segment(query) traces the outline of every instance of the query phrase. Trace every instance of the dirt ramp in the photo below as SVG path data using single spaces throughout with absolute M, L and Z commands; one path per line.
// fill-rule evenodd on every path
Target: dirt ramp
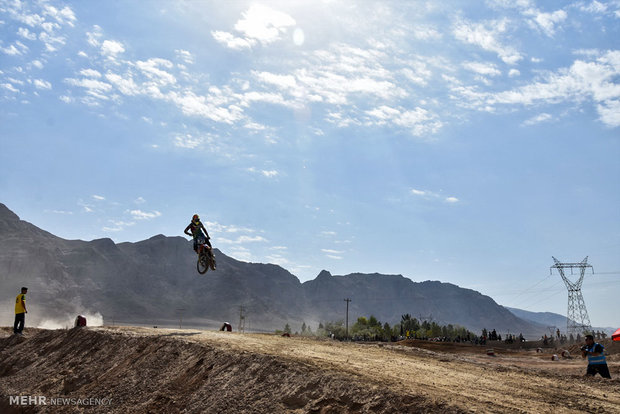
M 10 337 L 0 338 L 0 413 L 56 412 L 155 413 L 327 413 L 460 412 L 456 409 L 434 402 L 421 395 L 400 395 L 351 374 L 321 369 L 313 365 L 271 355 L 223 348 L 183 339 L 193 333 L 143 336 L 120 332 L 77 328 L 70 330 L 40 331 L 30 332 L 28 338 Z M 47 404 L 16 405 L 12 397 L 19 396 L 44 396 Z M 49 404 L 58 402 L 57 398 L 73 399 L 73 403 L 62 407 Z

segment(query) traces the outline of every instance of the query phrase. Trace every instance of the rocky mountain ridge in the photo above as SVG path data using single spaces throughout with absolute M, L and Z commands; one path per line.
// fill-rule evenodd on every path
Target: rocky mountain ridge
M 304 322 L 315 329 L 318 323 L 345 319 L 345 298 L 350 298 L 349 319 L 351 324 L 360 316 L 373 315 L 383 322 L 398 323 L 401 315 L 408 313 L 419 319 L 430 319 L 441 324 L 457 324 L 476 331 L 484 328 L 536 334 L 540 327 L 519 318 L 489 297 L 472 290 L 436 281 L 415 282 L 401 275 L 366 274 L 332 275 L 324 269 L 314 280 L 301 283 L 298 278 L 282 267 L 273 264 L 249 263 L 236 260 L 216 249 L 218 270 L 200 276 L 195 269 L 196 256 L 189 241 L 182 237 L 155 236 L 136 243 L 116 243 L 107 238 L 88 241 L 62 239 L 22 220 L 0 202 L 0 287 L 12 302 L 12 292 L 18 293 L 22 284 L 29 287 L 30 321 L 50 319 L 69 320 L 79 313 L 101 314 L 107 323 L 115 322 L 153 324 L 179 321 L 212 327 L 230 320 L 236 327 L 243 313 L 246 329 L 272 330 L 288 323 L 296 331 Z

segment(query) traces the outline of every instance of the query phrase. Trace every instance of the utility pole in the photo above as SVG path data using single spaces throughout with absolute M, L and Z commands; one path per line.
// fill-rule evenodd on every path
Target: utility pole
M 239 305 L 240 312 L 239 323 L 238 327 L 238 331 L 244 333 L 245 325 L 245 307 L 241 305 L 240 307 Z
M 346 303 L 346 327 L 345 336 L 347 340 L 348 338 L 348 314 L 349 302 L 353 301 L 352 300 L 348 298 L 344 299 L 344 300 Z
M 551 275 L 554 268 L 558 270 L 568 290 L 567 330 L 567 334 L 577 334 L 592 333 L 592 328 L 583 297 L 581 292 L 581 288 L 586 268 L 591 268 L 594 274 L 593 267 L 587 263 L 587 255 L 580 263 L 563 263 L 551 256 L 556 264 L 550 267 Z M 573 268 L 579 269 L 580 278 L 575 282 L 571 282 L 564 273 L 565 268 L 570 268 L 573 275 Z

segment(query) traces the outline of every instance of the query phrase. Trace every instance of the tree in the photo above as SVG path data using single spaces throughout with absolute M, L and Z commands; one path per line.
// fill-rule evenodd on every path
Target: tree
M 340 339 L 344 339 L 346 335 L 346 331 L 343 320 L 335 322 L 327 322 L 324 327 L 325 333 L 328 336 L 333 334 L 335 338 Z
M 288 323 L 287 323 L 284 328 L 284 332 L 290 334 L 291 334 L 291 329 Z

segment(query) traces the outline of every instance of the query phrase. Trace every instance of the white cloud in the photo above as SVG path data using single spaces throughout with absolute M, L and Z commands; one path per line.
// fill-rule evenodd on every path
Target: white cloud
M 222 44 L 231 49 L 238 50 L 247 49 L 251 48 L 255 41 L 251 41 L 247 39 L 236 37 L 232 34 L 228 32 L 220 31 L 212 31 L 211 34 L 216 41 Z
M 173 67 L 173 63 L 165 59 L 153 58 L 146 61 L 136 61 L 135 66 L 140 69 L 145 76 L 160 86 L 172 84 L 176 83 L 176 78 L 170 73 L 160 68 L 163 68 L 161 67 L 169 69 Z
M 96 195 L 92 195 L 92 198 L 96 200 L 101 201 L 105 200 L 105 197 L 104 196 Z
M 411 194 L 415 196 L 420 197 L 427 200 L 438 200 L 442 198 L 441 191 L 439 193 L 427 190 L 423 190 L 412 188 L 410 191 Z M 455 204 L 460 201 L 457 197 L 451 196 L 443 198 L 443 201 L 450 204 Z
M 45 212 L 49 212 L 54 214 L 67 215 L 71 215 L 75 214 L 71 211 L 61 210 L 45 210 Z
M 412 110 L 408 110 L 404 108 L 394 108 L 384 105 L 365 112 L 371 117 L 373 123 L 377 125 L 384 125 L 390 123 L 408 129 L 413 136 L 420 136 L 434 134 L 442 127 L 442 123 L 438 120 L 436 116 L 425 109 L 417 107 Z
M 105 226 L 101 229 L 106 232 L 118 232 L 122 231 L 127 227 L 135 225 L 135 222 L 129 222 L 114 220 L 109 220 L 109 222 L 114 226 L 110 227 L 111 226 Z
M 76 86 L 84 88 L 87 94 L 93 97 L 104 100 L 109 99 L 105 92 L 109 92 L 112 88 L 112 85 L 104 82 L 99 81 L 95 79 L 82 79 L 68 78 L 64 81 L 72 86 Z
M 113 59 L 119 54 L 125 52 L 125 48 L 121 42 L 110 40 L 104 40 L 101 46 L 101 53 L 111 59 Z
M 15 56 L 24 54 L 28 49 L 27 47 L 19 42 L 16 42 L 17 46 L 22 45 L 19 49 L 14 45 L 13 44 L 7 47 L 0 47 L 0 51 L 8 55 Z
M 466 69 L 479 74 L 483 75 L 492 76 L 496 76 L 501 74 L 501 71 L 497 69 L 496 65 L 491 63 L 475 62 L 465 62 L 461 65 Z
M 20 90 L 14 87 L 14 85 L 10 83 L 2 83 L 1 85 L 0 83 L 0 87 L 14 93 L 16 93 L 20 92 Z
M 291 75 L 280 75 L 268 72 L 258 72 L 254 71 L 253 74 L 259 81 L 276 86 L 282 89 L 293 89 L 297 87 L 297 82 L 295 77 Z
M 186 50 L 180 49 L 175 50 L 175 51 L 177 58 L 183 61 L 188 64 L 192 64 L 195 62 L 195 58 L 193 54 L 190 52 Z
M 31 40 L 35 40 L 38 38 L 37 37 L 36 33 L 30 32 L 29 29 L 22 27 L 21 26 L 18 30 L 18 35 L 26 39 Z
M 600 116 L 600 120 L 605 124 L 611 127 L 620 127 L 620 98 L 615 100 L 608 100 L 601 104 L 597 105 L 597 109 Z
M 35 79 L 33 82 L 34 85 L 37 89 L 48 90 L 52 88 L 52 84 L 50 82 L 40 79 Z
M 186 91 L 182 94 L 173 91 L 164 97 L 169 100 L 179 107 L 185 115 L 198 116 L 210 119 L 217 122 L 222 122 L 230 124 L 242 119 L 242 112 L 241 108 L 232 106 L 224 107 L 216 105 L 216 103 L 204 96 L 199 96 L 191 91 Z
M 485 50 L 496 53 L 506 64 L 515 64 L 523 58 L 520 53 L 512 47 L 502 44 L 499 39 L 507 30 L 509 23 L 507 19 L 490 21 L 484 23 L 475 23 L 464 21 L 459 23 L 454 27 L 453 32 L 456 39 L 466 43 L 478 46 Z
M 588 61 L 580 60 L 575 60 L 571 66 L 544 74 L 535 82 L 513 89 L 500 92 L 483 92 L 470 87 L 465 87 L 458 85 L 452 86 L 452 91 L 471 107 L 485 111 L 492 110 L 499 105 L 543 105 L 556 104 L 564 102 L 578 103 L 593 101 L 596 105 L 601 121 L 611 127 L 617 126 L 615 115 L 617 106 L 615 102 L 620 101 L 620 84 L 616 81 L 620 75 L 620 51 L 607 51 L 596 59 Z
M 98 71 L 93 69 L 84 69 L 79 72 L 82 76 L 94 78 L 101 78 L 102 74 Z
M 91 46 L 95 47 L 99 47 L 101 43 L 99 39 L 103 36 L 102 30 L 100 26 L 96 25 L 93 26 L 93 30 L 92 32 L 88 32 L 86 33 L 87 41 Z
M 242 14 L 242 18 L 236 22 L 234 28 L 238 36 L 229 32 L 216 30 L 210 33 L 216 41 L 231 49 L 238 50 L 249 49 L 258 44 L 267 45 L 277 41 L 286 33 L 289 27 L 295 26 L 296 22 L 292 17 L 287 14 L 259 4 L 255 4 Z M 296 41 L 300 41 L 299 34 Z
M 234 225 L 223 225 L 219 223 L 207 221 L 205 223 L 208 229 L 212 229 L 216 232 L 231 233 L 249 233 L 251 234 L 256 232 L 256 230 L 249 228 L 245 227 L 241 227 Z
M 344 252 L 345 251 L 341 251 L 329 249 L 321 249 L 322 252 L 335 255 L 339 254 L 343 254 Z
M 161 216 L 161 213 L 158 211 L 149 212 L 145 212 L 141 210 L 133 210 L 129 211 L 130 215 L 135 219 L 140 220 L 150 220 Z
M 218 242 L 224 244 L 238 244 L 263 242 L 267 242 L 268 240 L 261 236 L 248 236 L 244 235 L 239 237 L 235 240 L 226 239 L 222 238 L 218 238 Z
M 131 96 L 139 94 L 141 91 L 137 84 L 136 84 L 132 78 L 124 78 L 119 75 L 112 73 L 107 73 L 105 77 L 109 82 L 113 85 L 124 95 Z
M 199 137 L 195 137 L 189 133 L 184 135 L 177 135 L 174 139 L 174 145 L 181 148 L 194 149 L 198 147 L 203 143 L 203 139 Z
M 551 114 L 545 113 L 541 113 L 523 122 L 523 124 L 528 126 L 537 124 L 545 122 L 550 120 L 553 118 Z
M 275 177 L 279 175 L 278 171 L 274 170 L 262 170 L 261 173 L 266 177 L 271 178 Z
M 74 22 L 77 20 L 75 15 L 73 11 L 70 7 L 66 6 L 61 9 L 60 10 L 50 5 L 45 5 L 43 14 L 53 18 L 59 23 L 68 25 L 72 27 L 74 26 Z
M 432 71 L 428 69 L 425 63 L 421 62 L 410 62 L 411 67 L 406 67 L 401 70 L 406 79 L 412 82 L 423 86 L 427 85 L 428 81 L 432 75 Z
M 594 0 L 590 4 L 586 5 L 580 5 L 579 8 L 582 11 L 584 11 L 595 14 L 602 14 L 606 12 L 607 10 L 607 5 L 598 1 Z
M 254 4 L 247 11 L 243 13 L 243 18 L 238 21 L 235 25 L 235 30 L 243 34 L 246 39 L 255 40 L 264 44 L 268 44 L 274 42 L 279 39 L 284 32 L 286 32 L 286 28 L 296 24 L 295 20 L 290 16 L 284 13 L 259 4 Z
M 539 29 L 548 36 L 551 37 L 555 34 L 556 27 L 567 18 L 567 13 L 563 10 L 559 10 L 549 13 L 542 12 L 536 9 L 529 9 L 524 12 L 524 15 L 533 17 L 531 25 L 535 28 Z

